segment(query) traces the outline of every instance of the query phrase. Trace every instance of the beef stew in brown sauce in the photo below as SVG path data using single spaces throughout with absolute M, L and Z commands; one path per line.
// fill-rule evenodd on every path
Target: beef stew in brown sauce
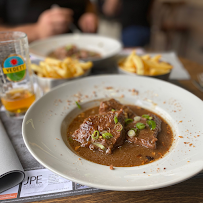
M 69 45 L 61 47 L 60 47 L 56 49 L 47 55 L 50 57 L 55 58 L 61 60 L 65 59 L 67 57 L 71 57 L 75 59 L 88 60 L 93 59 L 97 59 L 101 58 L 101 54 L 100 53 L 82 48 L 81 49 L 79 48 L 75 45 Z
M 123 105 L 114 99 L 113 99 L 99 103 L 101 107 L 95 107 L 85 111 L 78 115 L 71 123 L 68 128 L 67 135 L 68 141 L 72 149 L 76 154 L 85 159 L 93 162 L 99 164 L 118 167 L 126 167 L 137 166 L 150 163 L 163 157 L 169 150 L 173 142 L 173 133 L 171 127 L 164 119 L 150 111 L 134 105 Z

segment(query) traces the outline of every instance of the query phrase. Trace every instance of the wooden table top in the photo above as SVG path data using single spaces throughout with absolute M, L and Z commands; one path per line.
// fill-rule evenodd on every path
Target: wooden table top
M 147 202 L 166 203 L 177 203 L 181 202 L 188 203 L 203 203 L 203 172 L 194 177 L 181 183 L 171 186 L 159 189 L 154 190 L 133 192 L 108 191 L 83 195 L 79 195 L 66 197 L 62 198 L 45 200 L 41 201 L 35 201 L 42 203 L 65 203 L 69 202 L 73 203 L 78 202 L 94 203 L 119 202 L 126 202 L 126 203 L 130 202 L 143 203 Z M 191 92 L 198 97 L 203 100 L 203 93 L 194 86 L 192 82 L 193 79 L 197 79 L 196 75 L 201 72 L 203 72 L 203 65 L 198 64 L 190 61 L 186 59 L 180 58 L 182 63 L 189 73 L 192 79 L 186 80 L 177 81 L 179 85 Z

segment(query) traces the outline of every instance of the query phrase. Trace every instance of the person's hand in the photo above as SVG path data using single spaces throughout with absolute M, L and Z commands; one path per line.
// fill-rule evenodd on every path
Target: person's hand
M 73 11 L 70 9 L 57 7 L 45 11 L 40 15 L 36 24 L 36 28 L 35 29 L 37 33 L 39 39 L 45 38 L 53 35 L 60 34 L 61 34 L 67 31 L 69 26 L 72 21 L 72 19 Z
M 112 16 L 111 17 L 115 15 L 117 12 L 119 8 L 120 4 L 120 0 L 105 0 L 105 1 L 102 8 L 103 13 L 108 16 Z
M 97 16 L 93 13 L 86 13 L 84 14 L 80 17 L 79 22 L 78 21 L 80 27 L 83 32 L 91 33 L 95 33 L 97 30 L 98 24 L 98 20 Z

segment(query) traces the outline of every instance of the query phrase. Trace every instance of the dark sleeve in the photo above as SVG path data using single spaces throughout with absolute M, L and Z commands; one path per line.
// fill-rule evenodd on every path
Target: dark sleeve
M 6 17 L 6 11 L 5 13 L 6 9 L 5 6 L 6 8 L 6 0 L 0 0 L 0 23 L 3 23 Z

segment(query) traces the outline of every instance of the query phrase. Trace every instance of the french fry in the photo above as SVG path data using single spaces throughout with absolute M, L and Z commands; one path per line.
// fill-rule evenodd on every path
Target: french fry
M 53 59 L 48 57 L 43 61 L 41 61 L 39 65 L 33 64 L 31 64 L 31 69 L 40 77 L 46 77 L 50 78 L 63 79 L 68 78 L 77 77 L 82 75 L 93 66 L 92 62 L 88 61 L 89 62 L 81 62 L 75 59 L 70 58 L 68 57 L 61 61 L 62 60 Z
M 84 74 L 84 70 L 79 66 L 75 66 L 76 70 L 76 74 L 73 76 L 76 77 L 80 76 Z
M 73 77 L 73 75 L 70 69 L 68 68 L 67 63 L 63 62 L 62 62 L 61 66 L 64 71 L 58 70 L 61 71 L 61 76 L 64 78 L 69 78 Z
M 132 67 L 124 67 L 126 68 L 121 67 L 123 70 L 128 71 L 134 73 L 136 73 L 136 69 Z
M 36 72 L 37 72 L 42 75 L 45 75 L 45 72 L 43 68 L 39 68 L 41 67 L 35 64 L 31 64 L 31 69 Z
M 62 62 L 60 60 L 48 57 L 46 58 L 45 58 L 44 62 L 48 64 L 51 64 L 58 65 Z
M 171 65 L 164 62 L 159 62 L 159 63 L 152 61 L 146 60 L 145 63 L 150 67 L 156 69 L 162 70 L 166 70 L 167 71 L 172 69 L 172 66 Z
M 149 60 L 151 58 L 148 54 L 140 57 L 143 59 L 144 60 Z
M 150 59 L 152 60 L 150 61 L 159 62 L 160 58 L 161 60 L 161 55 L 156 55 Z
M 132 67 L 134 65 L 133 60 L 134 54 L 135 56 L 135 51 L 132 51 L 132 52 L 127 58 L 124 63 L 124 66 L 127 67 Z
M 91 63 L 93 62 L 88 61 L 90 62 L 83 63 L 79 63 L 80 67 L 84 70 L 87 70 L 91 68 L 93 64 Z
M 136 67 L 137 73 L 137 74 L 142 75 L 144 75 L 144 65 L 141 59 L 138 55 L 134 55 L 133 57 L 133 61 Z
M 38 76 L 41 77 L 45 76 L 39 72 L 38 71 Z
M 169 73 L 173 67 L 173 66 L 166 62 L 161 61 L 161 57 L 163 57 L 159 54 L 152 57 L 151 56 L 147 54 L 148 55 L 139 56 L 135 54 L 135 51 L 132 51 L 132 52 L 126 59 L 122 59 L 118 64 L 120 68 L 126 71 L 140 75 L 152 75 L 150 76 L 157 75 L 161 75 Z

